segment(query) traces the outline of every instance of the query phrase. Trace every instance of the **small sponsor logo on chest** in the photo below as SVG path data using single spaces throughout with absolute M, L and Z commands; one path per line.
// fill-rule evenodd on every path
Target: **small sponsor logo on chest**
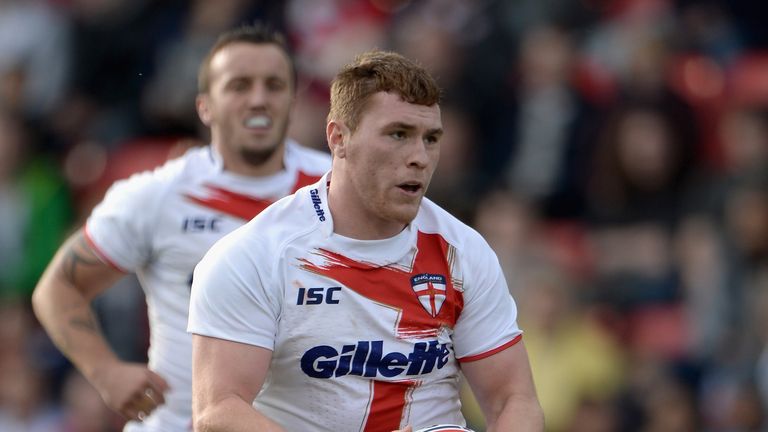
M 332 287 L 316 287 L 306 288 L 302 287 L 298 289 L 297 300 L 296 305 L 308 305 L 331 304 L 339 304 L 339 292 L 343 289 L 339 286 Z
M 221 226 L 222 218 L 218 216 L 193 216 L 191 217 L 187 217 L 183 219 L 181 228 L 184 233 L 215 232 L 221 232 Z

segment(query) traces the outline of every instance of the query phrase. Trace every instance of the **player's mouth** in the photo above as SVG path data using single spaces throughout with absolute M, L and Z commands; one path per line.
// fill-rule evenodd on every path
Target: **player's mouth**
M 422 183 L 413 181 L 415 182 L 405 182 L 397 185 L 398 188 L 409 195 L 419 195 L 423 191 L 423 187 Z
M 244 126 L 249 129 L 254 130 L 266 130 L 270 128 L 272 124 L 272 118 L 265 114 L 258 114 L 247 117 L 244 122 Z

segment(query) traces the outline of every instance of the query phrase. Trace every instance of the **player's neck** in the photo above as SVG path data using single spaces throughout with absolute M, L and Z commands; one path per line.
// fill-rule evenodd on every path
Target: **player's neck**
M 225 151 L 220 147 L 214 145 L 214 149 L 218 152 L 221 159 L 224 170 L 241 176 L 252 177 L 266 177 L 277 173 L 285 168 L 284 159 L 285 150 L 284 143 L 275 149 L 265 160 L 256 162 L 247 160 L 238 153 L 230 151 Z

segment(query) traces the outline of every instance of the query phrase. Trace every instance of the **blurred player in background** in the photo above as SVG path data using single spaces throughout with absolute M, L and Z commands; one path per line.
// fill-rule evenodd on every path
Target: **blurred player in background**
M 330 168 L 330 158 L 324 153 L 304 148 L 285 137 L 296 89 L 296 73 L 283 37 L 260 26 L 247 26 L 224 33 L 210 51 L 200 69 L 197 109 L 201 121 L 211 129 L 211 146 L 192 149 L 154 171 L 142 173 L 114 184 L 82 227 L 60 249 L 40 281 L 32 298 L 35 312 L 55 343 L 99 392 L 107 405 L 129 419 L 125 431 L 187 431 L 191 429 L 191 337 L 186 331 L 192 271 L 213 242 L 245 223 L 274 201 L 317 179 Z M 136 272 L 146 295 L 151 333 L 149 364 L 129 363 L 119 360 L 107 343 L 90 308 L 90 302 L 128 272 Z
M 331 108 L 325 133 L 333 156 L 333 171 L 315 183 L 278 202 L 241 229 L 216 244 L 196 268 L 188 324 L 193 336 L 193 405 L 196 429 L 208 431 L 344 431 L 391 432 L 443 423 L 464 424 L 459 401 L 459 370 L 465 374 L 487 419 L 489 431 L 542 431 L 543 423 L 514 302 L 509 293 L 499 262 L 485 240 L 475 231 L 423 197 L 438 161 L 443 131 L 437 83 L 425 70 L 396 53 L 373 51 L 360 56 L 337 75 L 331 88 Z

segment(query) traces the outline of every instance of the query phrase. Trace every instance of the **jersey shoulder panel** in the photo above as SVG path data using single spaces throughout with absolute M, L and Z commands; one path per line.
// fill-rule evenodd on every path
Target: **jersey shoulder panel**
M 273 255 L 280 255 L 275 251 L 280 251 L 292 240 L 314 230 L 318 222 L 314 211 L 310 212 L 305 201 L 310 200 L 308 187 L 303 187 L 296 192 L 277 201 L 268 207 L 261 213 L 246 224 L 243 228 L 250 242 L 259 244 L 261 248 Z
M 195 269 L 188 326 L 190 332 L 273 349 L 277 323 L 283 307 L 283 294 L 280 266 L 288 246 L 295 238 L 311 234 L 315 228 L 313 223 L 302 222 L 301 213 L 307 218 L 307 209 L 299 209 L 301 196 L 291 195 L 275 203 L 249 222 L 225 236 L 210 249 Z
M 212 154 L 213 149 L 208 145 L 203 147 L 194 147 L 186 151 L 183 155 L 168 161 L 154 171 L 158 182 L 174 185 L 184 184 L 188 181 L 206 176 L 211 172 L 219 170 Z
M 161 201 L 163 193 L 175 185 L 182 184 L 194 177 L 199 177 L 204 170 L 211 168 L 205 167 L 208 154 L 208 148 L 192 148 L 180 157 L 166 161 L 164 164 L 153 169 L 136 173 L 125 179 L 116 181 L 109 190 L 119 189 L 125 193 L 143 195 L 147 198 L 155 197 L 156 201 Z M 213 164 L 208 160 L 207 165 Z
M 131 271 L 150 257 L 158 212 L 165 203 L 168 195 L 174 188 L 189 181 L 189 178 L 196 170 L 200 176 L 200 170 L 193 166 L 198 163 L 206 149 L 192 149 L 181 157 L 167 162 L 163 165 L 154 169 L 136 173 L 127 178 L 116 181 L 108 190 L 104 198 L 93 210 L 86 223 L 86 231 L 94 245 L 105 258 L 122 270 Z
M 285 197 L 272 204 L 251 220 L 222 238 L 210 249 L 206 255 L 218 255 L 234 257 L 240 256 L 259 269 L 273 269 L 279 263 L 282 252 L 292 240 L 312 232 L 316 229 L 316 222 L 308 220 L 309 212 L 302 203 L 305 194 L 309 195 L 306 187 L 301 189 L 296 193 Z M 311 217 L 316 214 L 311 211 Z
M 326 152 L 304 146 L 292 140 L 288 140 L 286 146 L 287 157 L 291 158 L 296 168 L 308 174 L 321 175 L 331 169 L 331 156 Z
M 438 233 L 444 237 L 447 242 L 460 249 L 487 248 L 491 249 L 486 240 L 473 228 L 461 221 L 429 199 L 424 198 L 415 222 L 419 230 L 426 233 Z
M 207 152 L 206 148 L 193 148 L 179 158 L 170 160 L 155 169 L 136 173 L 125 179 L 116 181 L 108 190 L 103 201 L 97 206 L 92 217 L 98 214 L 102 207 L 117 207 L 113 210 L 120 210 L 131 213 L 133 218 L 143 215 L 151 219 L 159 206 L 163 204 L 165 196 L 176 186 L 184 184 L 194 177 L 201 175 L 203 160 Z

